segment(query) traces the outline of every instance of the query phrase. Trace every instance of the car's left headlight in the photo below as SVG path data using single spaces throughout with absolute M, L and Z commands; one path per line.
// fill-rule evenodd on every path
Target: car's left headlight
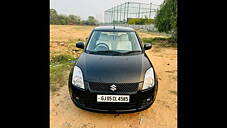
M 145 74 L 143 86 L 142 90 L 143 90 L 153 87 L 155 83 L 154 75 L 154 71 L 152 67 L 148 69 Z
M 72 80 L 72 84 L 77 87 L 84 89 L 84 85 L 83 76 L 81 69 L 79 67 L 75 66 L 73 72 Z

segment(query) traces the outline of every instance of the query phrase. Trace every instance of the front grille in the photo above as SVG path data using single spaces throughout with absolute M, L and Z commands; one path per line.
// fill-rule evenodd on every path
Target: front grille
M 90 82 L 89 85 L 90 91 L 97 92 L 98 92 L 115 93 L 113 92 L 122 93 L 132 93 L 137 91 L 138 89 L 138 87 L 139 83 L 120 83 L 122 84 L 116 83 L 118 84 L 112 83 L 113 84 L 109 83 L 96 83 Z M 116 90 L 112 91 L 114 90 L 111 90 L 111 86 L 114 85 L 115 85 Z

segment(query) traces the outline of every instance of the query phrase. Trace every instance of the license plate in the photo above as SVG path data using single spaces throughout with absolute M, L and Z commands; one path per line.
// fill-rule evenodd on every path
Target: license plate
M 97 102 L 124 102 L 129 103 L 129 97 L 130 99 L 129 95 L 97 95 Z

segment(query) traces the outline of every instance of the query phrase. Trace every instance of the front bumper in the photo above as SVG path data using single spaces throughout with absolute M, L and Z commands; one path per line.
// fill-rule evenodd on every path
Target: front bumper
M 71 98 L 75 105 L 82 109 L 88 110 L 89 111 L 107 113 L 124 113 L 141 111 L 146 109 L 150 107 L 154 102 L 157 92 L 158 87 L 158 83 L 156 82 L 155 86 L 152 88 L 147 90 L 141 91 L 137 91 L 137 93 L 135 94 L 130 94 L 130 102 L 128 103 L 101 103 L 96 101 L 97 99 L 97 94 L 99 94 L 101 95 L 105 93 L 93 93 L 88 90 L 83 90 L 74 86 L 73 85 L 69 83 L 69 90 Z M 110 93 L 107 94 L 111 95 Z M 146 100 L 149 99 L 151 100 Z

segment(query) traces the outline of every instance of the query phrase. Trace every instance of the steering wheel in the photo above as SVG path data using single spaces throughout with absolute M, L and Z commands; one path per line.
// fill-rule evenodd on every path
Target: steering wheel
M 96 50 L 109 50 L 109 46 L 107 44 L 103 43 L 99 43 L 99 45 L 98 43 L 95 49 Z

